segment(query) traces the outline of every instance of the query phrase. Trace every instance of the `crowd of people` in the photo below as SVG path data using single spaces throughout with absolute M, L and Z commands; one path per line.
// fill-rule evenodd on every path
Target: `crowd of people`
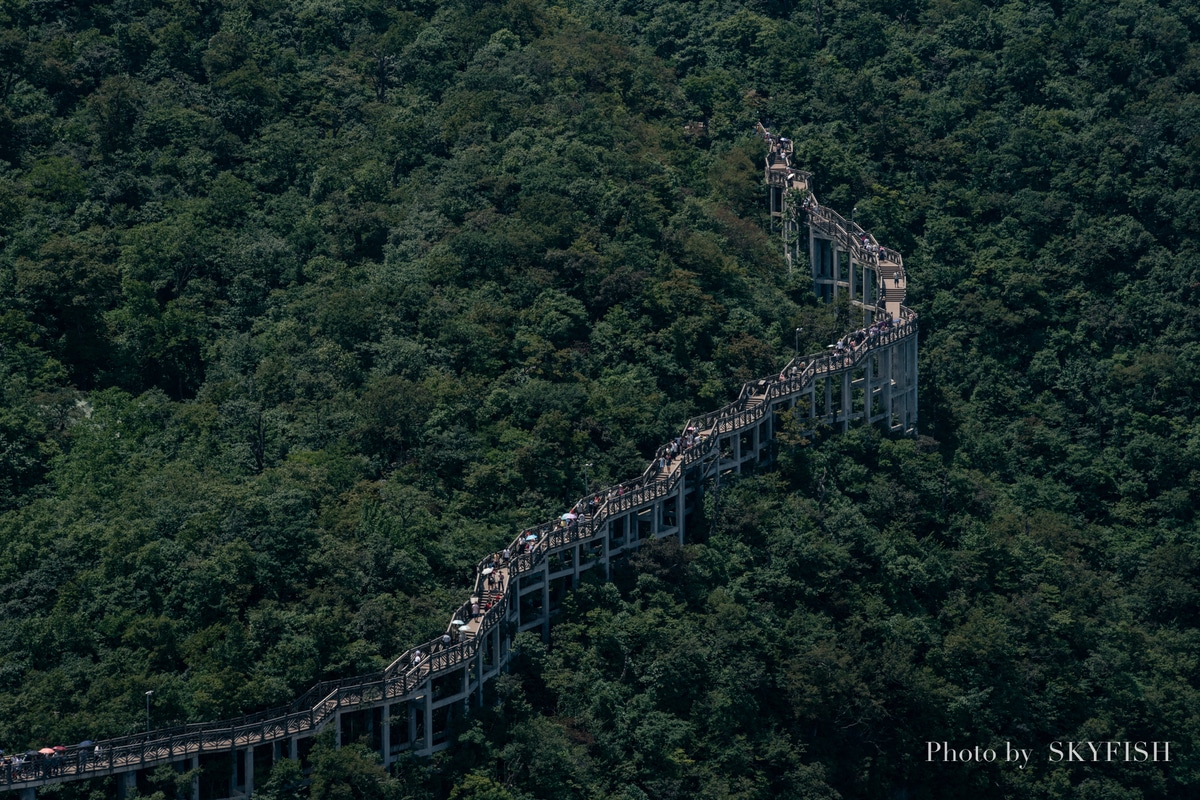
M 7 782 L 53 777 L 68 772 L 83 772 L 90 761 L 102 758 L 102 748 L 87 741 L 70 751 L 62 746 L 9 755 L 0 750 L 0 765 Z M 557 529 L 576 527 L 580 516 L 594 516 L 605 503 L 623 496 L 640 481 L 644 486 L 669 469 L 675 461 L 705 439 L 694 425 L 688 425 L 684 432 L 658 448 L 652 467 L 642 478 L 612 487 L 605 492 L 593 493 L 578 502 L 555 523 Z M 481 619 L 503 595 L 509 580 L 507 570 L 516 552 L 532 553 L 539 537 L 537 533 L 525 531 L 513 545 L 489 555 L 482 564 L 481 586 L 485 595 L 471 595 L 466 611 L 471 621 Z M 867 327 L 851 332 L 829 347 L 838 355 L 848 355 L 896 323 L 890 319 L 883 319 Z M 416 668 L 426 661 L 432 653 L 449 648 L 461 639 L 462 631 L 452 628 L 427 645 L 429 653 L 417 647 L 411 654 L 411 665 Z M 799 377 L 805 369 L 805 362 L 797 361 L 779 375 L 780 380 Z
M 655 462 L 655 472 L 666 472 L 674 460 L 702 441 L 702 437 L 693 426 L 688 426 L 682 435 L 673 439 L 658 449 Z
M 662 474 L 669 472 L 672 465 L 692 448 L 702 443 L 705 436 L 691 423 L 682 433 L 657 449 L 650 468 L 639 479 L 616 485 L 605 491 L 590 494 L 579 501 L 552 524 L 539 529 L 524 531 L 511 546 L 488 556 L 480 565 L 481 576 L 476 588 L 484 595 L 473 594 L 463 612 L 473 622 L 486 614 L 504 593 L 508 580 L 507 570 L 515 554 L 531 554 L 541 537 L 551 531 L 576 530 L 581 516 L 594 517 L 605 503 L 613 501 L 642 486 L 661 479 Z M 883 332 L 892 328 L 897 322 L 889 318 L 884 318 L 866 327 L 850 332 L 829 347 L 837 357 L 848 357 Z M 434 651 L 447 648 L 459 640 L 460 631 L 452 628 L 428 646 Z M 806 363 L 797 360 L 779 374 L 779 380 L 795 379 L 804 373 Z M 419 665 L 427 655 L 418 649 L 412 654 L 412 665 Z M 760 389 L 769 384 L 765 378 L 760 384 Z
M 53 777 L 74 772 L 78 773 L 86 769 L 92 759 L 98 762 L 103 758 L 103 751 L 100 745 L 95 745 L 90 740 L 80 743 L 72 752 L 65 746 L 46 747 L 36 751 L 32 750 L 21 753 L 8 754 L 0 749 L 0 765 L 3 769 L 4 778 L 7 783 Z
M 860 242 L 862 247 L 869 257 L 877 261 L 880 253 L 881 247 L 870 238 L 869 234 L 863 233 L 860 238 Z
M 889 318 L 884 318 L 867 327 L 849 333 L 830 346 L 838 355 L 847 354 L 859 348 L 865 343 L 869 343 L 881 333 L 894 327 L 895 321 Z
M 552 524 L 538 529 L 524 531 L 510 546 L 489 555 L 480 565 L 480 577 L 477 583 L 477 593 L 471 596 L 462 613 L 472 622 L 480 619 L 502 598 L 511 577 L 507 574 L 515 555 L 532 553 L 540 539 L 553 530 L 576 530 L 581 517 L 594 517 L 604 505 L 656 480 L 669 471 L 676 460 L 704 441 L 704 435 L 690 423 L 681 434 L 658 448 L 651 466 L 642 477 L 587 496 L 579 501 Z M 837 357 L 848 357 L 899 322 L 884 317 L 869 326 L 850 332 L 829 347 Z M 468 626 L 456 618 L 449 629 L 438 639 L 428 644 L 431 653 L 448 649 L 460 640 Z M 805 362 L 796 360 L 779 374 L 779 380 L 795 379 L 802 375 L 806 367 Z M 420 666 L 430 655 L 417 648 L 411 655 L 412 667 Z M 769 378 L 759 382 L 760 391 L 770 383 Z

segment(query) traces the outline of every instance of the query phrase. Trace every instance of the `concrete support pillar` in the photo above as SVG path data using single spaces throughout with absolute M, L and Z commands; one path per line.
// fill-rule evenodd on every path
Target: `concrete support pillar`
M 118 800 L 124 800 L 136 792 L 136 771 L 129 771 L 117 774 L 117 792 Z
M 852 410 L 852 395 L 851 370 L 846 370 L 841 373 L 841 387 L 842 391 L 841 402 L 841 429 L 843 433 L 847 431 L 849 426 L 850 417 Z
M 863 359 L 863 379 L 864 401 L 864 421 L 869 424 L 872 414 L 874 377 L 872 360 L 873 362 L 873 357 L 869 355 Z
M 244 787 L 246 798 L 252 797 L 254 786 L 254 746 L 252 745 L 246 747 L 242 754 L 244 759 L 245 781 Z
M 788 266 L 788 272 L 790 277 L 794 266 L 794 260 L 798 256 L 799 246 L 798 223 L 791 217 L 789 205 L 785 189 L 784 216 L 784 226 L 785 256 Z
M 604 566 L 605 581 L 611 580 L 610 546 L 609 548 L 611 533 L 611 519 L 609 523 L 601 533 L 602 544 L 603 546 L 602 555 Z
M 391 704 L 386 702 L 382 705 L 381 718 L 381 749 L 382 763 L 385 770 L 389 769 L 391 761 L 391 749 L 390 720 Z
M 429 753 L 433 752 L 433 701 L 432 684 L 428 685 L 431 691 L 425 692 L 425 752 Z
M 678 488 L 675 495 L 676 511 L 677 534 L 678 540 L 681 545 L 684 543 L 686 524 L 685 501 L 686 478 L 682 474 L 678 483 Z M 636 515 L 633 519 L 633 524 L 637 524 Z
M 409 737 L 410 748 L 415 751 L 416 749 L 415 745 L 417 733 L 416 716 L 416 709 L 413 702 L 409 701 L 407 705 Z
M 918 357 L 917 336 L 915 333 L 909 341 L 910 357 L 910 382 L 911 414 L 909 427 L 915 434 L 918 424 Z
M 838 285 L 841 279 L 840 266 L 840 249 L 837 244 L 836 240 L 830 240 L 830 251 L 832 263 L 831 266 L 831 272 L 833 283 L 833 297 L 836 301 L 839 295 L 840 288 Z
M 905 412 L 907 390 L 906 383 L 906 375 L 903 360 L 903 354 L 900 347 L 893 345 L 889 349 L 888 356 L 892 371 L 892 377 L 893 411 L 897 419 L 897 423 L 902 429 L 905 423 L 906 410 Z
M 808 244 L 809 260 L 811 276 L 815 284 L 819 274 L 819 266 L 817 262 L 816 243 L 816 238 L 810 225 L 809 229 Z
M 477 706 L 482 708 L 483 702 L 483 687 L 485 682 L 484 665 L 484 658 L 483 658 L 486 642 L 482 642 L 476 654 L 476 685 L 475 689 L 477 697 Z
M 549 559 L 545 559 L 542 565 L 542 614 L 543 618 L 542 625 L 542 637 L 545 642 L 549 642 L 550 632 L 550 590 L 549 567 Z
M 200 800 L 199 763 L 199 756 L 194 754 L 187 762 L 187 768 L 192 774 L 190 792 L 191 800 Z
M 887 418 L 885 414 L 887 406 L 887 395 L 890 391 L 889 377 L 887 371 L 887 364 L 886 353 L 878 358 L 876 366 L 876 378 L 879 389 L 879 413 L 882 418 Z
M 895 380 L 895 357 L 894 348 L 889 346 L 884 352 L 881 360 L 884 368 L 886 413 L 887 427 L 891 429 L 895 411 L 895 395 L 899 388 Z

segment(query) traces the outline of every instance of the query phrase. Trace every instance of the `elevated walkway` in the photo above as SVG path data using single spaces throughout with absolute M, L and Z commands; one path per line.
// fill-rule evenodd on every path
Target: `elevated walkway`
M 792 359 L 779 373 L 744 384 L 737 400 L 713 412 L 690 418 L 641 475 L 581 499 L 561 518 L 522 530 L 504 550 L 479 560 L 470 597 L 454 611 L 444 632 L 403 652 L 382 672 L 319 684 L 289 705 L 240 718 L 188 725 L 102 741 L 88 748 L 72 747 L 52 757 L 38 757 L 0 773 L 0 786 L 32 800 L 37 788 L 50 784 L 116 775 L 122 796 L 136 784 L 137 776 L 167 763 L 181 770 L 201 767 L 203 777 L 194 784 L 192 796 L 206 800 L 251 797 L 258 777 L 280 758 L 303 758 L 318 732 L 331 728 L 338 743 L 366 737 L 388 766 L 403 751 L 427 756 L 448 746 L 454 721 L 482 703 L 484 684 L 509 666 L 514 635 L 523 630 L 548 634 L 552 612 L 586 572 L 599 569 L 607 579 L 613 566 L 649 539 L 674 537 L 681 541 L 697 522 L 706 485 L 716 479 L 771 464 L 778 432 L 786 425 L 810 434 L 825 425 L 844 431 L 853 423 L 878 424 L 897 434 L 915 433 L 917 421 L 917 316 L 903 305 L 907 281 L 899 254 L 882 247 L 839 216 L 819 207 L 810 193 L 802 203 L 810 229 L 831 238 L 877 271 L 875 319 L 870 328 L 847 335 L 835 350 Z M 790 168 L 791 143 L 774 136 L 767 174 L 768 186 L 806 193 L 809 177 Z M 784 215 L 798 206 L 782 199 Z
M 861 308 L 869 321 L 884 319 L 901 320 L 907 287 L 907 278 L 901 253 L 878 244 L 873 235 L 858 224 L 821 205 L 811 190 L 811 174 L 795 169 L 790 162 L 795 147 L 791 140 L 771 133 L 760 123 L 755 128 L 768 146 L 764 179 L 769 188 L 771 217 L 782 231 L 785 257 L 790 271 L 801 256 L 801 226 L 808 226 L 806 251 L 815 293 L 827 303 L 847 293 L 851 302 Z

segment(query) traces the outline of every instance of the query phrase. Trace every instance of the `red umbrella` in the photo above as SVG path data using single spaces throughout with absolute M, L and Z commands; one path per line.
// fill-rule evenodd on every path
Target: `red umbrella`
M 66 746 L 55 746 L 52 748 L 53 752 L 62 753 L 66 752 Z
M 54 750 L 48 746 L 37 751 L 41 754 L 46 755 L 54 755 Z

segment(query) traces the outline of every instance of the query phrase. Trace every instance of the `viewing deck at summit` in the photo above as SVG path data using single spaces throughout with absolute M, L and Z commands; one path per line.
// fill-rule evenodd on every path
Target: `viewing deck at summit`
M 482 704 L 484 684 L 508 667 L 515 635 L 526 630 L 548 635 L 552 614 L 585 573 L 599 570 L 607 580 L 615 565 L 650 539 L 674 537 L 683 543 L 687 531 L 698 525 L 705 488 L 724 476 L 769 466 L 776 456 L 775 435 L 785 426 L 811 434 L 824 425 L 844 432 L 852 423 L 881 424 L 894 434 L 913 435 L 917 424 L 917 315 L 904 306 L 907 278 L 900 254 L 878 244 L 866 230 L 819 205 L 808 187 L 812 176 L 791 167 L 792 143 L 758 126 L 769 147 L 765 174 L 773 218 L 783 222 L 785 249 L 790 264 L 798 256 L 799 226 L 808 226 L 808 253 L 816 295 L 829 302 L 845 291 L 864 316 L 864 325 L 827 352 L 794 358 L 777 373 L 744 384 L 736 400 L 714 411 L 688 419 L 642 474 L 582 498 L 563 517 L 519 531 L 504 552 L 480 559 L 468 599 L 451 613 L 446 630 L 398 655 L 382 672 L 318 684 L 289 705 L 240 718 L 180 726 L 68 748 L 7 767 L 0 781 L 32 800 L 38 786 L 115 775 L 123 798 L 147 772 L 168 763 L 181 770 L 201 768 L 191 794 L 206 800 L 252 796 L 256 782 L 280 758 L 304 759 L 317 733 L 331 728 L 337 743 L 365 738 L 388 766 L 403 751 L 427 756 L 448 746 L 454 720 Z

